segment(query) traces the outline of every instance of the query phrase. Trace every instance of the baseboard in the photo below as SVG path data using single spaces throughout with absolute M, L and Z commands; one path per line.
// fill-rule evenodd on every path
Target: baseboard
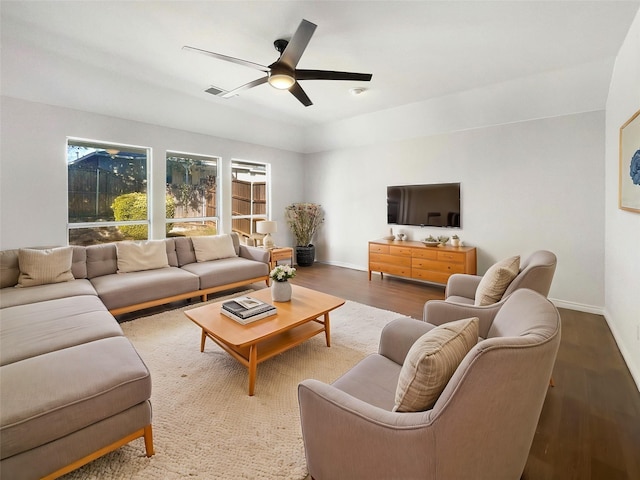
M 616 327 L 616 323 L 611 320 L 611 314 L 605 309 L 603 315 L 613 336 L 618 348 L 633 379 L 640 393 L 640 372 L 639 367 L 634 365 L 630 353 L 623 342 L 621 342 L 621 336 Z
M 604 315 L 604 311 L 603 307 L 601 307 L 590 305 L 567 301 L 553 298 L 549 298 L 554 305 L 559 308 L 563 308 L 582 312 L 595 314 L 600 315 Z
M 318 261 L 318 263 L 321 263 L 334 266 L 352 269 L 352 270 L 367 271 L 367 270 L 358 265 L 354 264 L 340 262 L 330 261 Z

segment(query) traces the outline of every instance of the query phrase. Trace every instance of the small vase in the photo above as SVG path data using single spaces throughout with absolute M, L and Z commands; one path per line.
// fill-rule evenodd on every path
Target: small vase
M 292 290 L 291 284 L 287 281 L 280 282 L 273 280 L 271 288 L 271 294 L 273 302 L 286 302 L 291 300 Z

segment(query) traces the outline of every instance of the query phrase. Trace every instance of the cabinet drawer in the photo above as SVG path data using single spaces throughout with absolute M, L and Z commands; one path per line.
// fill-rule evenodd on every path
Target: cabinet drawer
M 432 247 L 427 248 L 417 248 L 413 249 L 412 256 L 415 258 L 420 258 L 436 260 L 438 255 L 438 251 Z
M 374 253 L 379 253 L 388 254 L 389 252 L 389 245 L 371 244 L 370 242 L 369 247 L 369 252 Z
M 439 272 L 429 270 L 425 270 L 414 268 L 412 270 L 412 277 L 418 279 L 435 283 L 446 284 L 448 279 L 450 275 L 449 273 Z
M 443 261 L 459 263 L 463 264 L 465 261 L 465 254 L 461 252 L 456 252 L 438 251 L 437 254 L 437 259 Z
M 388 254 L 370 253 L 370 263 L 380 263 L 399 266 L 407 267 L 411 266 L 411 257 L 402 257 Z
M 371 271 L 375 271 L 399 276 L 410 277 L 411 273 L 411 266 L 405 266 L 395 265 L 384 263 L 371 262 L 369 268 Z
M 398 256 L 402 256 L 411 257 L 412 251 L 413 250 L 409 247 L 395 246 L 390 246 L 389 248 L 389 252 L 391 255 Z
M 412 267 L 425 270 L 429 270 L 437 272 L 443 272 L 451 274 L 456 273 L 465 273 L 465 269 L 464 264 L 450 263 L 426 259 L 412 258 Z

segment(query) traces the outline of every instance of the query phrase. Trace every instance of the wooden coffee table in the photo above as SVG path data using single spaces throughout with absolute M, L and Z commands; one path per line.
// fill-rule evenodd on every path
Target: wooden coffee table
M 259 363 L 296 346 L 321 332 L 325 333 L 327 347 L 330 347 L 330 325 L 329 312 L 346 303 L 343 299 L 292 284 L 292 298 L 290 302 L 272 302 L 270 289 L 267 288 L 250 293 L 248 296 L 276 305 L 277 314 L 246 325 L 240 324 L 220 313 L 222 301 L 185 311 L 185 315 L 202 329 L 200 348 L 203 352 L 207 336 L 249 369 L 249 396 L 254 395 L 257 367 Z

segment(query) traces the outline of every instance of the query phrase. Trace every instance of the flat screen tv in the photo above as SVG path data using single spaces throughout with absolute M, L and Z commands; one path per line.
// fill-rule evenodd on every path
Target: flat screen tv
M 443 183 L 441 184 L 434 184 L 391 186 L 387 186 L 387 215 L 389 224 L 438 227 L 461 228 L 460 183 Z

